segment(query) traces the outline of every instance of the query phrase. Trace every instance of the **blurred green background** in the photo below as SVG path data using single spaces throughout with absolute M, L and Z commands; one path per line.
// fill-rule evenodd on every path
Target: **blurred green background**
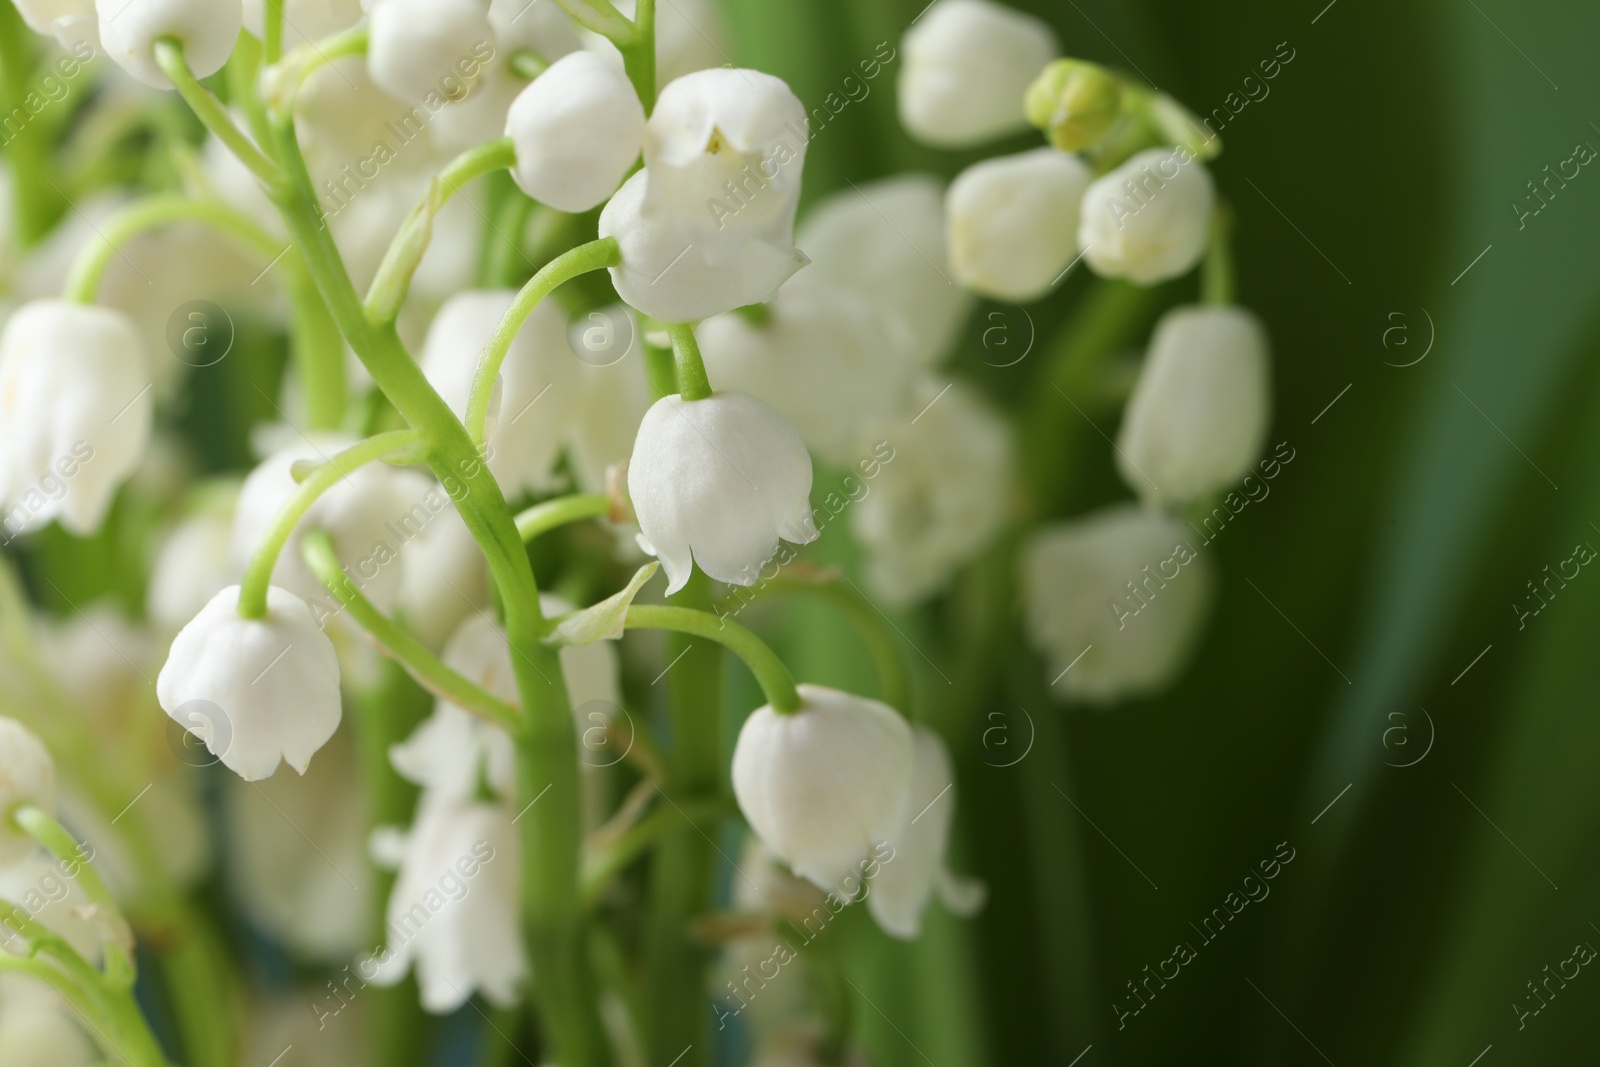
M 1515 605 L 1582 542 L 1600 546 L 1600 369 L 1593 299 L 1600 281 L 1600 177 L 1585 167 L 1533 217 L 1510 207 L 1581 143 L 1600 147 L 1600 7 L 1588 2 L 1297 0 L 1032 0 L 1020 3 L 1054 25 L 1067 52 L 1139 72 L 1201 114 L 1219 105 L 1285 41 L 1296 57 L 1225 129 L 1215 176 L 1236 213 L 1240 298 L 1267 321 L 1275 348 L 1275 441 L 1289 441 L 1297 460 L 1217 540 L 1219 608 L 1195 666 L 1169 695 L 1106 713 L 1064 711 L 1045 696 L 1044 668 L 1016 641 L 1016 619 L 995 617 L 993 671 L 954 681 L 966 704 L 942 717 L 959 764 L 958 863 L 989 881 L 990 906 L 970 925 L 937 916 L 921 943 L 903 947 L 863 930 L 849 945 L 858 1019 L 872 1055 L 884 1065 L 1229 1063 L 1234 1064 L 1594 1064 L 1600 1045 L 1600 974 L 1549 983 L 1542 1011 L 1526 983 L 1545 981 L 1582 941 L 1600 946 L 1600 656 L 1600 573 L 1586 569 L 1522 627 Z M 741 63 L 775 71 L 814 106 L 884 40 L 897 45 L 921 0 L 726 0 Z M 889 77 L 812 141 L 807 198 L 910 166 L 952 175 L 972 159 L 915 148 L 897 128 Z M 976 326 L 953 366 L 998 397 L 1031 397 L 1042 385 L 1053 312 L 1033 308 L 1041 353 L 1003 370 L 988 365 Z M 1212 944 L 1192 929 L 1284 841 L 1296 857 Z M 1102 437 L 1078 435 L 1083 476 L 1055 512 L 1071 514 L 1120 494 Z M 823 633 L 798 626 L 790 650 L 816 674 L 854 662 Z M 1143 981 L 1184 940 L 1198 953 L 1140 1012 L 1127 983 Z M 937 667 L 911 655 L 925 693 L 949 703 Z M 938 617 L 910 633 L 938 648 Z

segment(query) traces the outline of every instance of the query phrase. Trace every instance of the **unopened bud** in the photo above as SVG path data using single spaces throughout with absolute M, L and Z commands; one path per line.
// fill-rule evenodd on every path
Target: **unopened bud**
M 1063 151 L 1074 152 L 1088 148 L 1100 140 L 1112 127 L 1122 110 L 1122 89 L 1117 79 L 1101 66 L 1080 60 L 1062 59 L 1051 63 L 1029 88 L 1025 100 L 1026 114 L 1031 124 L 1045 131 L 1052 144 Z

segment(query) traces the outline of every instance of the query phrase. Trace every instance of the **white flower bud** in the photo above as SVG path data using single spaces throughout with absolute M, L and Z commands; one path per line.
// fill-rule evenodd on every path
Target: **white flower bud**
M 0 338 L 0 498 L 5 502 L 4 531 L 7 538 L 57 519 L 71 532 L 85 536 L 100 527 L 118 486 L 138 468 L 149 442 L 153 417 L 150 372 L 137 329 L 126 315 L 105 308 L 47 300 L 28 303 L 10 317 Z
M 1080 205 L 1094 175 L 1079 157 L 1046 147 L 981 162 L 965 170 L 951 185 L 947 202 L 951 266 L 957 281 L 976 292 L 1002 300 L 1025 302 L 1042 296 L 1058 281 L 1077 255 Z
M 240 587 L 223 589 L 177 636 L 156 683 L 159 705 L 174 721 L 203 737 L 208 750 L 241 777 L 250 782 L 271 776 L 284 760 L 303 775 L 314 753 L 330 739 L 341 719 L 338 657 L 331 642 L 304 601 L 277 587 L 268 588 L 266 617 L 246 620 L 238 614 Z
M 521 840 L 509 814 L 500 807 L 425 793 L 418 807 L 417 820 L 406 838 L 399 874 L 389 899 L 386 918 L 391 944 L 375 959 L 378 985 L 397 984 L 414 963 L 423 1007 L 432 1014 L 445 1014 L 461 1008 L 476 992 L 499 1008 L 511 1008 L 519 1002 L 518 988 L 530 971 L 521 933 Z
M 749 824 L 770 850 L 785 860 L 797 874 L 848 900 L 861 893 L 863 867 L 876 846 L 891 839 L 904 822 L 911 797 L 914 746 L 911 728 L 895 710 L 882 703 L 821 686 L 801 685 L 802 706 L 793 714 L 780 714 L 767 705 L 752 713 L 740 731 L 732 759 L 732 780 L 737 801 Z
M 804 276 L 807 280 L 820 279 L 861 294 L 877 305 L 896 333 L 905 333 L 911 357 L 921 366 L 931 366 L 949 354 L 975 302 L 966 291 L 953 285 L 945 272 L 947 253 L 944 185 L 935 177 L 913 174 L 870 183 L 829 196 L 809 212 L 802 224 L 797 243 L 812 262 Z
M 181 43 L 187 68 L 199 79 L 215 73 L 227 62 L 242 27 L 243 12 L 240 0 L 96 0 L 100 38 L 108 57 L 139 81 L 159 89 L 173 88 L 154 58 L 154 44 L 162 38 L 173 37 Z
M 1270 369 L 1266 335 L 1255 315 L 1235 306 L 1198 306 L 1172 309 L 1158 322 L 1149 352 L 1128 405 L 1118 437 L 1117 464 L 1126 483 L 1155 505 L 1184 504 L 1235 482 L 1246 474 L 1262 449 L 1270 418 Z
M 481 78 L 486 64 L 494 57 L 496 39 L 484 6 L 476 0 L 378 0 L 369 10 L 370 36 L 367 57 L 372 80 L 390 95 L 412 104 L 423 104 L 431 98 L 439 105 L 468 98 Z
M 1182 275 L 1200 262 L 1209 237 L 1214 201 L 1214 187 L 1206 167 L 1185 149 L 1154 148 L 1141 152 L 1093 182 L 1084 195 L 1078 241 L 1090 266 L 1101 276 L 1123 278 L 1141 285 L 1150 285 Z
M 1042 69 L 1059 53 L 1055 36 L 1048 26 L 1036 18 L 988 0 L 939 0 L 918 19 L 903 40 L 904 64 L 898 79 L 900 121 L 915 138 L 931 145 L 954 148 L 972 146 L 1026 128 L 1025 94 Z
M 556 302 L 546 299 L 532 311 L 516 336 L 501 367 L 498 416 L 487 425 L 488 467 L 508 495 L 551 488 L 562 439 L 577 400 L 579 363 L 567 346 L 565 317 Z M 465 414 L 481 354 L 517 294 L 511 290 L 471 290 L 455 295 L 442 306 L 429 330 L 420 363 L 427 378 L 458 417 Z
M 0 869 L 24 859 L 38 849 L 37 842 L 13 824 L 11 816 L 17 807 L 24 804 L 35 805 L 53 815 L 56 807 L 56 781 L 54 764 L 44 744 L 30 731 L 14 719 L 0 717 Z
M 813 452 L 830 464 L 848 468 L 866 451 L 870 431 L 900 412 L 910 401 L 914 365 L 909 354 L 887 330 L 881 308 L 858 294 L 821 283 L 803 284 L 804 276 L 784 288 L 768 307 L 770 318 L 758 325 L 737 314 L 720 315 L 700 325 L 698 337 L 710 378 L 725 388 L 759 397 L 791 420 Z
M 675 393 L 655 402 L 640 425 L 628 471 L 628 489 L 643 534 L 657 553 L 669 579 L 668 594 L 679 591 L 690 578 L 694 562 L 713 579 L 739 585 L 753 585 L 763 564 L 778 550 L 779 538 L 805 544 L 819 536 L 810 514 L 811 460 L 797 431 L 779 412 L 758 399 L 741 393 L 720 393 L 703 400 L 685 401 Z
M 962 383 L 945 388 L 933 382 L 923 382 L 904 416 L 884 430 L 866 460 L 879 469 L 868 493 L 851 507 L 852 532 L 868 553 L 868 577 L 875 593 L 897 605 L 909 605 L 937 593 L 956 570 L 983 549 L 1005 524 L 1011 489 L 1012 449 L 1008 425 Z
M 1188 543 L 1189 529 L 1179 520 L 1150 514 L 1132 505 L 1121 505 L 1041 530 L 1024 549 L 1021 570 L 1022 593 L 1032 642 L 1050 661 L 1051 693 L 1059 699 L 1108 704 L 1124 698 L 1153 695 L 1175 679 L 1198 641 L 1212 585 L 1208 565 Z
M 639 155 L 644 137 L 645 113 L 636 93 L 620 66 L 592 53 L 575 52 L 557 61 L 523 90 L 510 108 L 505 131 L 515 144 L 517 161 L 511 175 L 526 195 L 561 211 L 577 213 L 592 209 L 611 195 Z

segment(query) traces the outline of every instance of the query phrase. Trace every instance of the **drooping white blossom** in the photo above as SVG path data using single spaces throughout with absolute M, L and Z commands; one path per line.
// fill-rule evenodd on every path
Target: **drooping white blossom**
M 964 384 L 954 383 L 948 389 L 926 380 L 905 415 L 879 432 L 883 443 L 873 451 L 882 468 L 863 497 L 850 508 L 852 532 L 868 553 L 868 578 L 875 593 L 898 606 L 914 603 L 939 592 L 957 569 L 979 553 L 1003 527 L 1008 516 L 1013 460 L 1009 426 Z
M 919 17 L 903 41 L 903 64 L 898 80 L 899 112 L 902 123 L 913 136 L 927 144 L 951 148 L 969 147 L 1027 127 L 1024 98 L 1031 83 L 1058 53 L 1056 38 L 1045 22 L 990 0 L 939 0 Z
M 1265 332 L 1254 314 L 1233 306 L 1193 306 L 1170 310 L 1157 325 L 1148 354 L 1124 416 L 1118 437 L 1117 464 L 1126 484 L 1155 505 L 1183 504 L 1228 486 L 1246 474 L 1261 451 L 1270 418 L 1270 365 Z
M 777 550 L 780 538 L 799 544 L 819 536 L 810 514 L 811 460 L 796 429 L 773 407 L 742 393 L 720 393 L 690 402 L 675 394 L 655 402 L 641 423 L 628 470 L 628 487 L 642 533 L 659 556 L 669 579 L 668 594 L 683 588 L 696 564 L 712 579 L 749 586 L 757 580 L 760 568 Z
M 923 912 L 936 893 L 948 909 L 962 917 L 974 913 L 983 901 L 986 892 L 982 884 L 953 874 L 947 866 L 947 854 L 956 801 L 954 772 L 944 742 L 930 729 L 918 725 L 914 731 L 914 761 L 911 795 L 902 826 L 889 839 L 894 858 L 882 864 L 871 882 L 866 905 L 883 930 L 901 939 L 914 939 L 920 935 Z
M 951 185 L 947 202 L 951 267 L 957 281 L 976 292 L 999 299 L 1026 303 L 1045 294 L 1063 275 L 1078 253 L 1079 210 L 1094 175 L 1078 156 L 1046 147 L 981 162 L 962 172 Z
M 555 62 L 518 95 L 507 116 L 505 132 L 515 143 L 517 159 L 511 175 L 528 196 L 564 212 L 584 212 L 600 204 L 614 192 L 642 150 L 646 116 L 635 90 L 619 65 L 593 53 L 575 52 Z
M 173 87 L 154 59 L 154 46 L 157 41 L 171 36 L 181 43 L 186 64 L 195 77 L 207 77 L 221 69 L 231 54 L 243 22 L 242 5 L 234 0 L 96 0 L 100 38 L 107 55 L 134 78 L 160 90 Z
M 1184 274 L 1200 261 L 1209 238 L 1215 196 L 1213 182 L 1205 166 L 1186 149 L 1154 148 L 1138 153 L 1092 183 L 1083 197 L 1078 243 L 1089 265 L 1101 276 L 1123 278 L 1141 285 L 1151 285 Z
M 57 301 L 32 301 L 11 315 L 0 338 L 0 500 L 4 500 L 4 534 L 7 539 L 57 520 L 70 531 L 84 536 L 102 524 L 118 486 L 137 468 L 148 445 L 153 417 L 152 384 L 143 345 L 129 318 L 109 309 Z
M 6 814 L 0 822 L 0 868 L 19 861 L 37 851 L 38 843 L 12 823 L 10 815 L 19 805 L 32 804 L 53 815 L 56 804 L 56 778 L 53 760 L 42 742 L 29 730 L 15 719 L 0 717 L 0 811 Z
M 157 696 L 163 710 L 183 727 L 202 736 L 208 750 L 247 782 L 271 776 L 283 761 L 303 775 L 313 755 L 332 736 L 341 718 L 338 658 L 333 645 L 305 602 L 281 588 L 268 588 L 266 617 L 249 620 L 238 615 L 240 588 L 234 585 L 220 592 L 174 639 L 169 657 L 157 680 Z
M 877 844 L 892 840 L 911 801 L 914 746 L 911 728 L 895 710 L 882 703 L 821 686 L 801 685 L 802 706 L 793 714 L 780 714 L 767 705 L 753 712 L 740 731 L 732 759 L 732 781 L 741 812 L 769 849 L 786 861 L 797 874 L 847 900 L 861 893 L 862 867 Z
M 1061 700 L 1105 705 L 1123 699 L 1155 694 L 1178 676 L 1197 642 L 1210 596 L 1209 563 L 1190 545 L 1190 529 L 1179 520 L 1151 514 L 1133 505 L 1118 505 L 1038 531 L 1023 550 L 1020 579 L 1030 638 L 1049 663 L 1051 694 Z
M 484 65 L 495 56 L 495 37 L 485 6 L 475 0 L 377 0 L 369 9 L 370 36 L 367 57 L 372 79 L 378 86 L 399 100 L 419 105 L 432 100 L 453 103 L 470 97 L 484 73 Z

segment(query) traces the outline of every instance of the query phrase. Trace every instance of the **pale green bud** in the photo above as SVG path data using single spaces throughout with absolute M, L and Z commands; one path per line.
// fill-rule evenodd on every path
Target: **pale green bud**
M 1099 65 L 1079 60 L 1061 59 L 1051 63 L 1034 82 L 1025 96 L 1025 108 L 1029 123 L 1045 131 L 1053 146 L 1068 152 L 1080 151 L 1098 142 L 1112 127 L 1122 110 L 1122 90 L 1118 79 Z

